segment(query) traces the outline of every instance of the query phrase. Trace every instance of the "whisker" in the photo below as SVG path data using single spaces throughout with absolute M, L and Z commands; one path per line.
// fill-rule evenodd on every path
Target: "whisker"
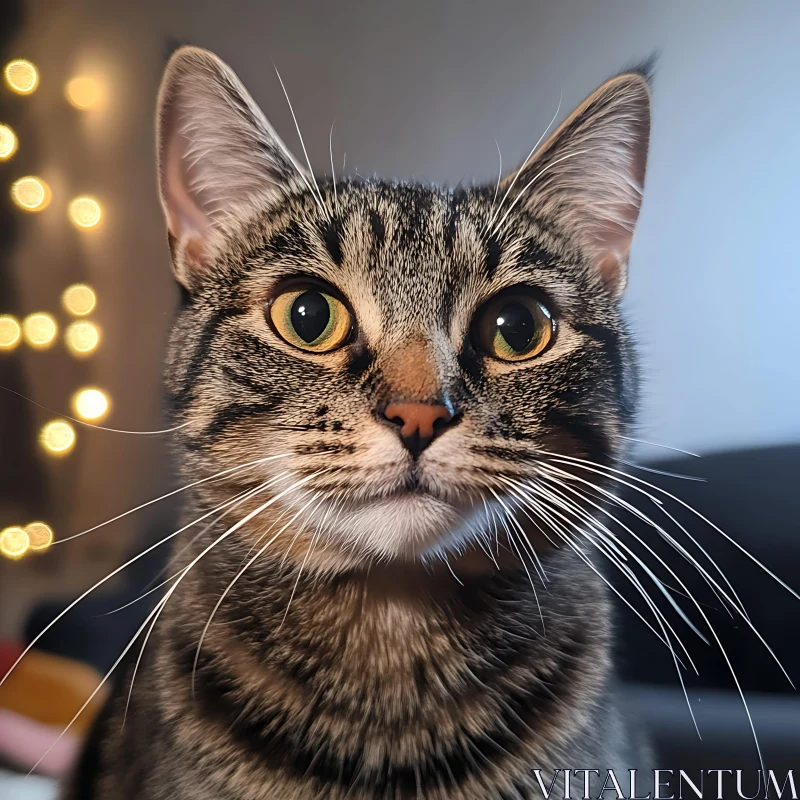
M 494 490 L 490 488 L 491 492 L 505 513 L 505 515 L 511 524 L 521 531 L 523 531 L 518 521 L 510 510 L 505 504 L 502 499 Z M 535 567 L 542 580 L 544 586 L 548 579 L 537 553 L 533 548 L 531 552 Z
M 184 531 L 219 511 L 220 505 L 170 534 L 127 561 L 90 587 L 64 609 L 39 632 L 35 635 L 4 676 L 0 680 L 0 687 L 2 685 L 21 661 L 51 628 L 56 624 L 79 603 L 95 590 L 113 578 L 123 570 Z
M 664 449 L 690 456 L 696 458 L 701 458 L 699 454 L 686 450 L 680 448 L 642 439 L 620 435 L 620 438 L 627 441 L 643 444 L 650 446 Z
M 549 123 L 526 158 L 518 169 L 501 200 L 485 228 L 485 230 L 489 230 L 494 226 L 497 216 L 500 212 L 504 203 L 512 190 L 518 179 L 552 126 L 559 114 L 563 99 L 563 93 L 562 91 L 556 111 Z
M 321 522 L 315 530 L 300 566 L 298 573 L 288 600 L 286 608 L 280 624 L 278 630 L 282 630 L 284 624 L 288 616 L 289 611 L 298 586 L 302 576 L 303 570 L 313 550 L 319 534 L 321 530 Z M 290 543 L 282 561 L 286 559 L 291 548 L 299 535 L 304 529 L 304 524 Z M 322 501 L 314 508 L 318 508 Z
M 522 564 L 529 579 L 539 613 L 543 635 L 546 635 L 546 628 L 540 603 L 534 584 L 532 577 L 528 569 L 524 559 L 518 547 L 511 531 L 505 522 L 503 516 L 501 516 L 501 523 L 505 530 L 510 543 L 512 544 Z M 503 509 L 507 510 L 507 508 L 498 495 L 495 490 L 490 488 L 491 492 Z M 519 529 L 523 530 L 511 513 L 507 511 L 508 519 L 514 522 Z M 546 587 L 546 578 L 542 569 L 543 582 Z M 538 556 L 535 561 L 538 562 Z
M 189 425 L 191 420 L 171 428 L 149 431 L 138 431 L 112 428 L 91 423 L 54 410 L 11 388 L 0 385 L 0 389 L 15 395 L 41 409 L 55 415 L 85 427 L 91 428 L 104 431 L 130 435 L 149 436 L 161 435 L 171 433 L 181 429 Z
M 652 612 L 656 621 L 661 629 L 663 635 L 659 635 L 655 630 L 621 593 L 598 571 L 587 557 L 581 554 L 568 538 L 565 532 L 559 524 L 555 524 L 554 528 L 579 556 L 628 607 L 632 610 L 668 649 L 672 657 L 692 721 L 699 736 L 699 730 L 689 698 L 681 670 L 683 663 L 675 652 L 668 634 L 667 628 L 677 640 L 696 674 L 697 669 L 685 645 L 677 634 L 672 626 L 646 591 L 631 569 L 610 551 L 604 538 L 587 537 L 591 544 L 616 567 L 639 593 Z M 621 553 L 621 558 L 626 558 Z
M 687 503 L 669 492 L 644 480 L 612 468 L 605 467 L 594 462 L 589 462 L 569 456 L 558 456 L 541 451 L 545 455 L 561 459 L 567 463 L 573 463 L 588 471 L 603 475 L 599 468 L 615 474 L 623 476 L 639 484 L 646 486 L 678 503 L 700 519 L 725 538 L 785 589 L 796 598 L 800 600 L 800 595 L 786 583 L 776 575 L 745 548 L 729 535 Z M 645 495 L 655 502 L 660 504 L 661 502 L 637 486 L 617 477 L 616 480 Z
M 216 613 L 235 584 L 239 579 L 249 568 L 283 532 L 292 522 L 294 517 L 270 539 L 239 571 L 226 588 L 215 605 L 203 629 L 195 654 L 192 673 L 192 691 L 194 695 L 194 684 L 196 671 L 204 639 Z M 295 488 L 306 483 L 326 470 L 321 470 L 303 479 L 299 482 L 276 495 L 264 504 L 249 514 L 238 523 L 227 531 L 212 547 L 232 533 L 236 528 L 241 526 L 273 504 Z M 189 570 L 210 548 L 203 552 L 188 566 Z M 305 509 L 301 509 L 295 517 L 299 515 Z
M 203 535 L 212 527 L 252 496 L 275 483 L 278 479 L 273 479 L 254 488 L 246 490 L 236 495 L 231 499 L 231 503 L 225 511 L 206 525 L 196 534 L 191 538 L 189 542 L 174 555 L 174 560 L 179 561 L 181 556 Z M 137 598 L 102 615 L 107 616 L 123 610 L 141 601 L 171 582 L 181 574 L 182 569 L 151 588 L 155 578 L 145 587 L 146 591 Z M 160 572 L 165 573 L 166 568 Z M 217 510 L 221 510 L 218 505 Z
M 513 209 L 533 184 L 546 172 L 557 164 L 574 157 L 592 152 L 588 150 L 581 150 L 569 153 L 552 161 L 536 174 L 523 188 L 508 208 L 503 216 L 497 224 L 492 228 L 493 232 L 498 233 Z
M 259 459 L 234 467 L 232 467 L 169 492 L 159 497 L 141 504 L 131 509 L 94 526 L 72 535 L 57 540 L 53 544 L 62 544 L 80 537 L 121 519 L 140 510 L 170 497 L 205 483 L 215 481 L 227 475 L 240 471 L 245 471 L 255 465 L 280 458 L 285 458 L 290 454 L 282 454 Z
M 312 493 L 312 497 L 292 518 L 285 526 L 283 530 L 287 529 L 310 505 L 315 504 L 309 517 L 312 517 L 315 510 L 321 505 L 325 498 L 319 493 Z M 295 543 L 305 530 L 306 521 L 303 521 L 298 528 L 298 529 L 288 544 L 279 566 L 282 569 Z
M 736 673 L 725 649 L 714 628 L 701 606 L 693 597 L 689 591 L 689 597 L 697 609 L 698 612 L 702 618 L 713 637 L 721 654 L 723 657 L 734 682 L 746 713 L 756 749 L 762 766 L 764 766 L 760 746 L 754 725 L 744 693 Z M 643 546 L 663 564 L 664 564 L 663 560 L 658 557 L 646 543 L 642 541 L 642 539 L 631 532 L 635 539 Z M 670 569 L 671 574 L 677 579 L 680 586 L 688 592 L 687 588 Z M 779 666 L 787 677 L 788 679 L 788 675 L 778 660 L 776 659 Z M 681 501 L 679 502 L 692 510 L 689 506 Z M 659 490 L 675 499 L 676 499 L 663 490 Z M 757 634 L 751 623 L 751 628 Z M 633 480 L 640 481 L 640 479 L 633 478 L 635 479 Z M 651 487 L 658 490 L 658 487 Z M 625 548 L 630 552 L 629 548 Z M 717 587 L 722 591 L 721 587 Z M 700 517 L 699 512 L 696 512 Z M 643 566 L 640 561 L 640 566 Z M 747 621 L 746 616 L 745 619 Z
M 209 545 L 184 568 L 181 575 L 165 596 L 165 601 L 169 599 L 197 563 L 219 544 L 254 518 L 294 489 L 310 481 L 320 473 L 318 472 L 305 477 L 286 489 L 275 495 L 228 528 L 225 532 Z M 159 608 L 143 644 L 132 678 L 128 698 L 129 704 L 137 669 L 150 635 L 161 613 L 166 605 L 166 601 Z
M 273 64 L 275 71 L 280 83 L 286 100 L 289 107 L 308 167 L 310 179 L 314 188 L 310 185 L 309 181 L 298 166 L 299 173 L 309 189 L 315 197 L 320 208 L 329 220 L 331 217 L 330 212 L 325 204 L 313 171 L 311 164 L 294 110 L 287 91 L 281 76 L 276 66 Z
M 462 586 L 464 586 L 463 581 L 461 581 L 455 573 L 446 554 L 442 554 L 442 558 L 446 566 L 454 579 Z
M 576 516 L 590 522 L 595 528 L 621 548 L 641 567 L 665 597 L 673 608 L 690 628 L 704 643 L 709 644 L 708 640 L 697 628 L 686 615 L 682 608 L 676 602 L 662 582 L 639 557 L 636 553 L 632 550 L 604 524 L 556 489 L 549 489 L 575 512 Z M 627 526 L 615 517 L 610 517 L 622 528 L 645 547 L 650 553 L 669 573 L 687 593 L 688 598 L 696 603 L 693 596 L 685 585 L 669 566 L 639 537 Z M 602 512 L 603 508 L 587 498 L 576 492 L 585 501 Z M 541 476 L 545 480 L 556 483 L 552 478 Z M 570 489 L 559 482 L 557 485 L 565 489 Z M 539 491 L 547 491 L 540 484 Z
M 621 463 L 632 468 L 646 472 L 673 478 L 699 482 L 707 482 L 706 478 L 671 472 L 636 464 L 622 459 L 620 463 Z
M 773 650 L 751 621 L 735 591 L 722 571 L 717 567 L 724 579 L 731 589 L 738 604 L 733 601 L 726 592 L 691 555 L 672 537 L 648 518 L 650 524 L 660 532 L 667 542 L 683 555 L 707 583 L 723 605 L 727 608 L 726 602 L 741 616 L 745 623 L 760 641 L 785 676 L 790 685 L 794 688 L 794 683 L 786 670 Z M 615 517 L 608 515 L 629 533 L 663 564 L 665 564 L 643 540 Z M 662 509 L 682 530 L 687 531 L 666 510 Z M 573 487 L 568 487 L 559 481 L 560 485 L 580 495 Z M 688 598 L 697 606 L 698 601 L 689 593 Z M 687 588 L 681 583 L 684 589 Z
M 333 159 L 332 136 L 335 123 L 335 118 L 331 126 L 329 137 L 329 144 L 330 160 L 332 181 L 334 196 L 334 204 L 335 212 L 338 216 L 339 211 L 338 206 L 338 197 L 336 183 L 336 178 Z
M 518 498 L 518 502 L 527 503 L 535 513 L 539 513 L 562 539 L 598 576 L 609 587 L 654 634 L 664 645 L 671 649 L 669 641 L 660 635 L 642 615 L 618 589 L 593 565 L 586 554 L 573 539 L 568 537 L 566 529 L 548 513 L 538 500 L 529 495 L 520 493 L 520 489 L 524 491 L 528 488 L 523 484 L 505 479 Z M 629 579 L 651 609 L 656 617 L 663 616 L 658 608 L 649 597 L 640 583 L 633 573 L 625 573 Z M 591 544 L 620 570 L 624 572 L 625 566 L 620 559 L 625 559 L 624 553 L 619 555 L 619 559 L 615 558 L 613 554 L 598 546 L 597 542 L 590 538 L 586 540 Z M 663 619 L 681 645 L 693 669 L 697 671 L 687 650 L 666 619 Z M 568 524 L 575 525 L 561 515 L 557 515 Z M 551 509 L 554 513 L 558 513 L 556 509 Z
M 56 746 L 72 727 L 77 720 L 102 689 L 118 666 L 123 659 L 127 654 L 153 616 L 162 605 L 166 601 L 167 597 L 160 600 L 158 605 L 153 609 L 132 638 L 121 654 L 71 720 L 50 746 L 29 771 L 28 775 L 33 774 L 42 762 Z
M 499 163 L 498 176 L 493 199 L 492 203 L 493 208 L 497 200 L 500 185 L 502 178 L 502 155 L 498 141 L 495 138 L 495 143 L 497 148 Z

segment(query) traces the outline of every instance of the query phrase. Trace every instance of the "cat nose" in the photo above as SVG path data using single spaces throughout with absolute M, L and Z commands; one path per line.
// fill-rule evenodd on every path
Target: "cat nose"
M 446 406 L 439 404 L 429 404 L 413 402 L 393 402 L 388 404 L 383 412 L 384 418 L 399 428 L 399 435 L 404 445 L 415 458 L 439 435 L 454 423 L 454 416 Z

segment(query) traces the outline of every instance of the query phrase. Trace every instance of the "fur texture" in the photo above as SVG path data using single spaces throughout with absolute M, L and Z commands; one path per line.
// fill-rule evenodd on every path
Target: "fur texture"
M 527 511 L 514 486 L 536 494 L 541 465 L 553 453 L 614 465 L 635 409 L 636 372 L 633 351 L 618 308 L 643 185 L 649 126 L 649 90 L 637 71 L 613 78 L 587 99 L 524 165 L 495 186 L 450 190 L 377 181 L 315 181 L 290 155 L 229 68 L 204 51 L 184 47 L 170 61 L 159 104 L 159 176 L 177 278 L 188 292 L 170 342 L 166 378 L 185 478 L 197 482 L 185 520 L 205 519 L 178 539 L 172 564 L 178 579 L 141 660 L 122 728 L 138 649 L 127 666 L 65 797 L 78 799 L 233 798 L 244 800 L 415 798 L 466 800 L 537 797 L 532 769 L 645 767 L 615 703 L 610 659 L 611 619 L 602 579 L 564 539 L 555 516 Z M 326 354 L 289 345 L 269 317 L 275 296 L 296 280 L 337 293 L 353 322 L 346 344 Z M 535 297 L 554 317 L 552 343 L 533 359 L 505 362 L 486 353 L 475 330 L 487 303 L 503 291 Z M 446 430 L 419 454 L 409 453 L 384 409 L 398 402 L 444 405 L 451 417 Z

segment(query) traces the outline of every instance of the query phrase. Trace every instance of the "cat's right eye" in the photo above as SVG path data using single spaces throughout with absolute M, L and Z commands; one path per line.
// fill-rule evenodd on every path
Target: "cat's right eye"
M 292 288 L 281 293 L 272 301 L 268 312 L 271 323 L 278 335 L 288 343 L 300 349 L 311 352 L 321 353 L 333 351 L 345 343 L 352 329 L 352 315 L 342 301 L 321 287 L 311 285 Z
M 500 361 L 517 362 L 530 359 L 542 353 L 552 341 L 555 333 L 555 321 L 550 311 L 535 295 L 523 288 L 502 292 L 494 298 L 479 312 L 476 320 L 477 326 L 477 338 L 483 351 Z

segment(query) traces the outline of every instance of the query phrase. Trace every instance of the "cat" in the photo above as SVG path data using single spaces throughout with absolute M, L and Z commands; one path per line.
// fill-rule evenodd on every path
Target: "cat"
M 353 178 L 318 180 L 289 151 L 230 68 L 208 51 L 182 46 L 168 62 L 158 102 L 158 177 L 174 271 L 184 297 L 169 343 L 165 378 L 183 473 L 194 485 L 185 520 L 198 523 L 175 540 L 170 585 L 148 621 L 147 646 L 132 649 L 63 796 L 71 800 L 247 800 L 366 799 L 495 800 L 541 797 L 535 770 L 650 768 L 648 750 L 620 710 L 613 672 L 611 606 L 602 574 L 570 535 L 600 513 L 577 481 L 578 464 L 618 465 L 636 408 L 637 360 L 619 308 L 645 178 L 650 126 L 650 87 L 646 68 L 627 71 L 600 85 L 524 162 L 495 185 L 451 189 Z M 614 480 L 594 477 L 592 483 L 613 493 Z

